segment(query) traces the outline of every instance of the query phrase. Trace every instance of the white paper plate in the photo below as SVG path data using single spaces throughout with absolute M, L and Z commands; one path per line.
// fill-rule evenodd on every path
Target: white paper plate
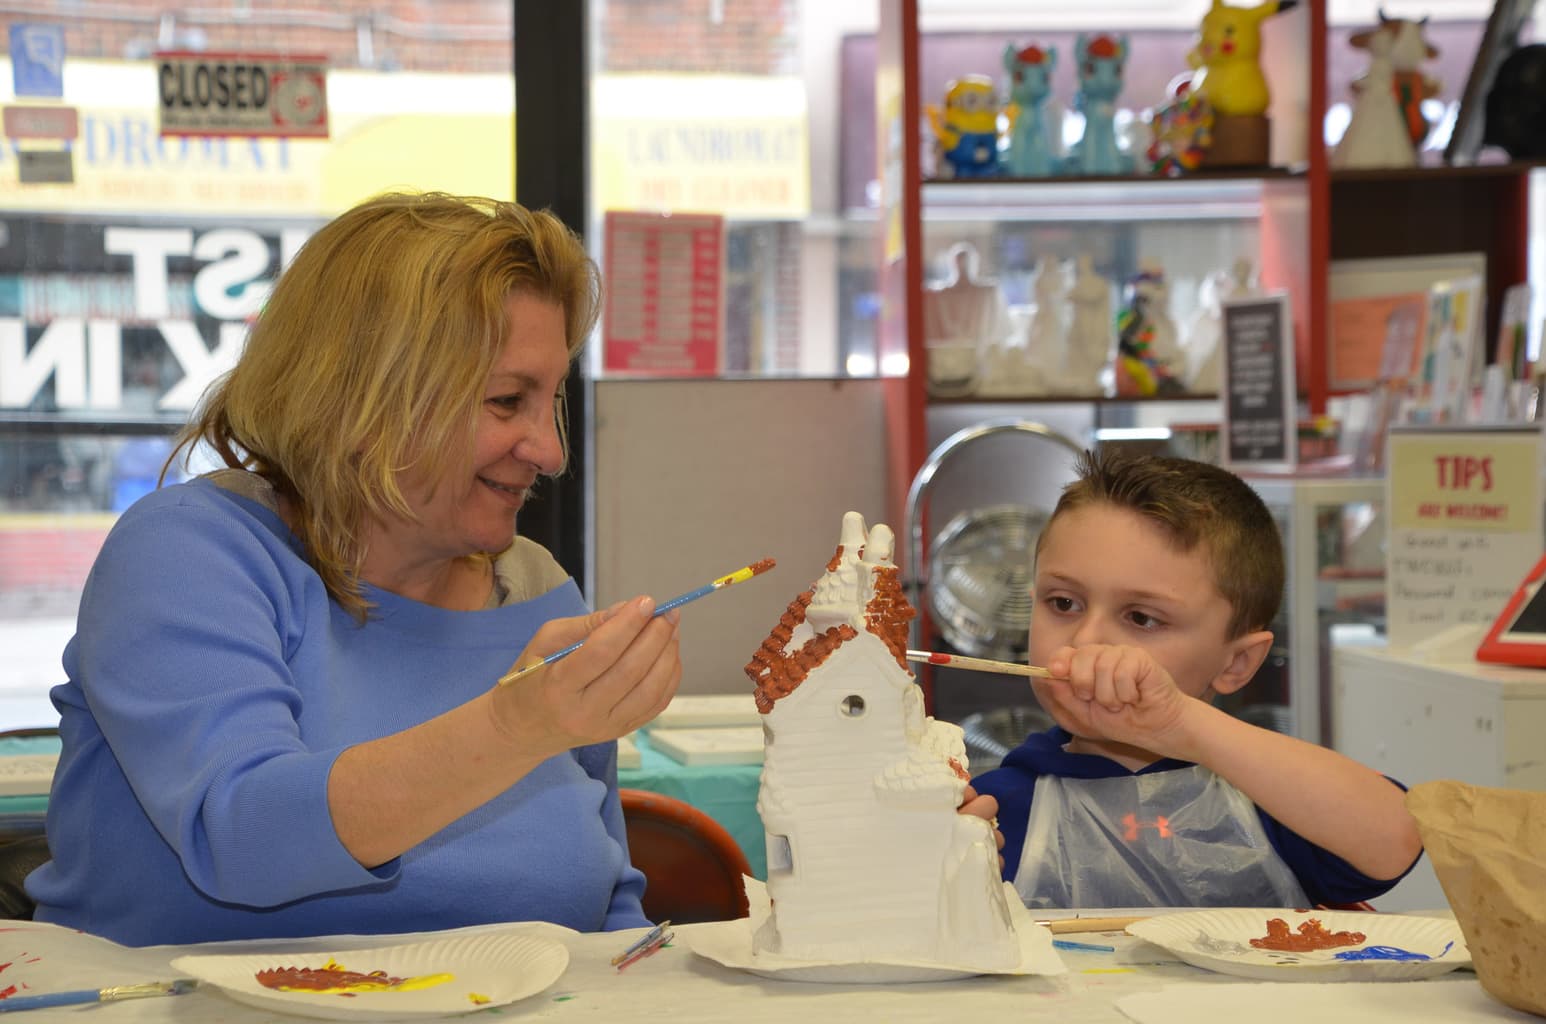
M 1053 947 L 1051 932 L 1036 923 L 1007 882 L 1006 893 L 1021 952 L 1019 964 L 996 970 L 957 964 L 919 962 L 899 959 L 879 961 L 805 961 L 753 949 L 753 935 L 769 913 L 764 883 L 746 880 L 751 917 L 694 926 L 680 932 L 683 942 L 696 954 L 730 968 L 773 979 L 817 983 L 885 984 L 942 981 L 988 974 L 1061 974 L 1067 969 Z
M 1470 964 L 1471 959 L 1458 924 L 1452 920 L 1366 912 L 1293 910 L 1264 908 L 1230 908 L 1162 914 L 1127 926 L 1127 932 L 1164 948 L 1189 964 L 1230 975 L 1276 981 L 1356 981 L 1411 980 L 1434 976 Z M 1363 932 L 1366 938 L 1360 945 L 1302 953 L 1275 952 L 1250 946 L 1250 940 L 1266 936 L 1268 919 L 1282 918 L 1293 932 L 1309 918 L 1317 918 L 1327 930 Z M 1422 959 L 1397 959 L 1396 950 Z
M 325 952 L 265 952 L 260 954 L 183 956 L 172 960 L 172 967 L 218 988 L 237 1001 L 288 1014 L 329 1019 L 368 1018 L 423 1018 L 471 1012 L 486 1007 L 507 1004 L 542 991 L 562 975 L 570 959 L 565 945 L 519 933 L 492 932 L 447 937 L 403 945 Z M 405 991 L 359 992 L 350 995 L 271 989 L 257 982 L 258 971 L 286 967 L 320 968 L 331 959 L 347 970 L 365 973 L 380 971 L 402 978 L 442 973 L 451 974 L 453 979 L 432 987 Z

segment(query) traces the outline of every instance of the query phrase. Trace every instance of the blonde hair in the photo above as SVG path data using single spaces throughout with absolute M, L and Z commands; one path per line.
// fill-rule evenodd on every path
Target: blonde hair
M 172 458 L 204 441 L 231 467 L 247 468 L 268 480 L 288 503 L 307 558 L 335 600 L 363 622 L 368 610 L 358 576 L 365 554 L 363 530 L 370 518 L 415 518 L 399 486 L 399 474 L 415 469 L 434 488 L 470 458 L 485 382 L 510 330 L 504 303 L 513 293 L 534 296 L 562 307 L 569 355 L 576 355 L 599 315 L 600 277 L 579 239 L 552 214 L 507 202 L 434 193 L 388 193 L 366 201 L 329 222 L 307 241 L 277 282 L 236 366 L 215 384 L 177 440 Z M 556 426 L 567 456 L 565 411 L 560 390 Z
M 1236 475 L 1220 467 L 1184 459 L 1127 454 L 1103 449 L 1083 452 L 1076 465 L 1077 479 L 1065 488 L 1037 542 L 1037 553 L 1058 517 L 1091 504 L 1105 504 L 1131 510 L 1159 526 L 1178 551 L 1189 553 L 1200 547 L 1210 562 L 1215 586 L 1232 608 L 1226 636 L 1232 640 L 1250 631 L 1267 628 L 1281 605 L 1285 579 L 1285 558 L 1277 525 L 1258 494 Z

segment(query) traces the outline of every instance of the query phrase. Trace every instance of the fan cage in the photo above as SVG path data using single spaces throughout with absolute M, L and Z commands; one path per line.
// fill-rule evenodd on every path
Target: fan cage
M 1036 542 L 1050 515 L 1046 511 L 1025 505 L 1003 504 L 964 511 L 953 518 L 931 544 L 925 599 L 932 619 L 947 643 L 962 654 L 999 660 L 1022 660 L 1027 650 L 1027 636 L 1033 604 L 1031 589 Z

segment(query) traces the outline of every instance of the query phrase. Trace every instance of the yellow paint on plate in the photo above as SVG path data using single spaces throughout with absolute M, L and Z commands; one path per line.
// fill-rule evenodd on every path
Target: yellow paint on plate
M 390 982 L 384 979 L 380 981 L 360 981 L 323 989 L 295 986 L 277 986 L 281 991 L 302 992 L 324 994 L 420 990 L 430 988 L 454 980 L 454 975 L 449 973 L 438 973 L 410 977 Z M 349 970 L 330 958 L 321 970 L 344 972 Z

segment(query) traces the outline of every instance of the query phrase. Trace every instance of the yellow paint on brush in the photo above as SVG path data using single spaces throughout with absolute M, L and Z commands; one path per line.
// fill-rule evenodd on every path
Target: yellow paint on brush
M 745 581 L 774 567 L 775 561 L 770 558 L 766 558 L 713 581 L 713 586 L 718 587 Z

